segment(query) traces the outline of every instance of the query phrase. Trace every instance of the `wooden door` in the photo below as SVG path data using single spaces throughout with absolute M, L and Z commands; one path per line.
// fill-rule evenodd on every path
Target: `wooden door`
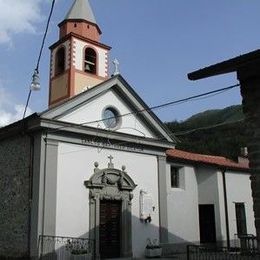
M 120 257 L 120 251 L 121 245 L 120 246 L 121 223 L 121 201 L 102 200 L 100 203 L 100 252 L 101 258 L 113 258 Z
M 200 234 L 200 242 L 203 243 L 216 243 L 216 234 L 215 219 L 214 204 L 210 204 L 206 205 L 199 205 L 199 214 Z

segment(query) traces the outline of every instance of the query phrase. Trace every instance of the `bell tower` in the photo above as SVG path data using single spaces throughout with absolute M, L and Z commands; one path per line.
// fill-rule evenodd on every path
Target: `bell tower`
M 89 2 L 89 0 L 74 0 L 73 4 L 65 18 L 59 25 L 60 31 L 59 36 L 59 40 L 50 47 L 51 52 L 50 73 L 49 100 L 49 107 L 50 107 L 63 102 L 72 97 L 100 83 L 108 78 L 108 52 L 112 48 L 100 42 L 101 31 L 97 23 Z

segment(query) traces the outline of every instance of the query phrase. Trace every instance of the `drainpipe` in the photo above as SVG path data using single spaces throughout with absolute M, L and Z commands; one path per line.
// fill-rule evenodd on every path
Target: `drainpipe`
M 228 251 L 230 248 L 230 241 L 229 224 L 228 207 L 227 198 L 226 180 L 226 174 L 225 176 L 226 170 L 227 169 L 223 169 L 222 171 L 223 185 L 224 199 L 225 215 L 226 231 L 227 245 Z
M 45 233 L 45 201 L 46 185 L 46 175 L 47 159 L 47 148 L 48 150 L 47 141 L 47 132 L 46 135 L 44 139 L 45 144 L 44 159 L 44 166 L 43 175 L 44 173 L 43 179 L 44 177 L 43 186 L 43 190 L 42 207 L 42 234 L 41 232 L 42 240 Z M 41 253 L 43 249 L 43 241 L 39 241 L 41 242 Z

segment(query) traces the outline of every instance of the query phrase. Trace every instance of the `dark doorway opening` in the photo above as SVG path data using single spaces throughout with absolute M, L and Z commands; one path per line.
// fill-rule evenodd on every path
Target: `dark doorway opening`
M 121 201 L 101 200 L 100 203 L 100 254 L 101 258 L 113 258 L 120 257 L 120 251 L 121 246 L 120 242 L 121 234 Z
M 216 243 L 216 236 L 215 217 L 214 204 L 208 204 L 204 205 L 199 205 L 199 215 L 200 235 L 200 242 L 203 243 Z
M 237 232 L 238 236 L 247 234 L 247 229 L 246 216 L 245 207 L 244 203 L 235 203 L 236 216 Z

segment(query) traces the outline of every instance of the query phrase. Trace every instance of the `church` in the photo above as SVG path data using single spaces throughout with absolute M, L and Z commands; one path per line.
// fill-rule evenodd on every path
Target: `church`
M 40 113 L 36 113 L 22 120 L 0 129 L 0 220 L 0 256 L 39 259 L 74 259 L 81 254 L 91 259 L 110 258 L 140 258 L 145 256 L 147 249 L 161 248 L 165 254 L 178 251 L 189 243 L 216 243 L 222 241 L 226 243 L 235 243 L 235 235 L 245 233 L 255 234 L 253 208 L 250 186 L 250 175 L 248 166 L 242 162 L 234 162 L 222 157 L 206 156 L 175 150 L 176 139 L 127 82 L 119 72 L 116 60 L 114 74 L 109 76 L 109 52 L 111 47 L 100 41 L 101 31 L 88 0 L 75 0 L 71 8 L 59 26 L 59 40 L 51 46 L 49 101 L 48 109 Z

